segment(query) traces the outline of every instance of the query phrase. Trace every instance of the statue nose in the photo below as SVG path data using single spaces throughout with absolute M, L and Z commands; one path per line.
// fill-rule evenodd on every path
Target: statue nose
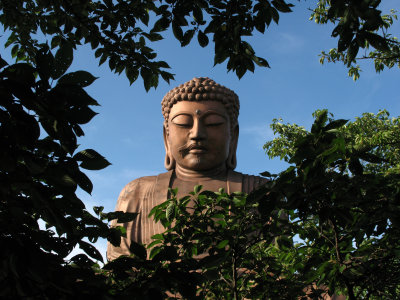
M 195 121 L 192 128 L 190 132 L 190 139 L 195 140 L 202 140 L 206 138 L 206 129 L 204 125 L 201 121 Z

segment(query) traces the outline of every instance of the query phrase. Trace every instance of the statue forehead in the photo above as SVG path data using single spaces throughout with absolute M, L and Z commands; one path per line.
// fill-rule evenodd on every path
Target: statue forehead
M 171 108 L 169 116 L 173 116 L 180 113 L 189 113 L 195 115 L 200 115 L 206 112 L 211 111 L 228 117 L 228 112 L 224 104 L 218 101 L 208 100 L 204 100 L 202 101 L 180 101 L 174 104 Z

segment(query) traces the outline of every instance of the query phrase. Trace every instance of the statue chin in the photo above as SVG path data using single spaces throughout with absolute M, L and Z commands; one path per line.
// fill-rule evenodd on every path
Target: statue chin
M 221 167 L 226 165 L 225 161 L 217 163 L 210 162 L 207 158 L 200 157 L 196 156 L 198 157 L 193 157 L 188 160 L 187 160 L 185 165 L 177 164 L 177 168 L 180 169 L 185 169 L 189 171 L 196 172 L 201 172 L 205 171 L 209 172 L 213 170 L 221 170 Z
M 226 163 L 224 162 L 217 165 L 209 165 L 208 162 L 205 162 L 201 159 L 194 160 L 189 164 L 184 166 L 177 164 L 174 170 L 175 175 L 179 178 L 183 179 L 200 178 L 207 178 L 211 179 L 216 178 L 226 177 L 227 172 Z

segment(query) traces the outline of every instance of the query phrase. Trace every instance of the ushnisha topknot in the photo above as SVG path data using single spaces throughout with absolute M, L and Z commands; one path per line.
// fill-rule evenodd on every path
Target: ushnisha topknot
M 224 86 L 217 83 L 213 80 L 207 77 L 198 77 L 176 87 L 168 92 L 164 97 L 161 103 L 163 116 L 164 116 L 166 129 L 168 129 L 168 120 L 171 108 L 175 104 L 179 101 L 205 101 L 209 100 L 222 102 L 226 108 L 230 117 L 231 129 L 237 124 L 240 105 L 238 96 L 231 90 Z

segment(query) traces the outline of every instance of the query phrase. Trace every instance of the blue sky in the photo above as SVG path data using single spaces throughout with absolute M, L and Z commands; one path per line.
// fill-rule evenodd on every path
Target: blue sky
M 295 5 L 293 13 L 282 15 L 278 26 L 272 23 L 264 35 L 257 34 L 247 39 L 252 45 L 257 55 L 267 59 L 272 69 L 256 68 L 255 73 L 248 73 L 239 81 L 234 73 L 227 73 L 225 64 L 213 67 L 213 43 L 202 49 L 194 38 L 192 45 L 181 48 L 170 32 L 166 32 L 166 39 L 152 45 L 158 54 L 158 58 L 168 62 L 176 78 L 170 85 L 160 80 L 159 88 L 145 92 L 141 78 L 131 86 L 123 73 L 120 77 L 110 72 L 106 63 L 100 67 L 89 47 L 83 46 L 74 53 L 74 62 L 69 71 L 86 70 L 99 77 L 86 91 L 102 105 L 94 108 L 99 114 L 88 124 L 84 126 L 85 136 L 79 140 L 82 149 L 93 148 L 106 157 L 113 165 L 99 172 L 86 172 L 95 184 L 92 196 L 79 190 L 79 195 L 89 208 L 93 206 L 104 206 L 106 211 L 114 210 L 118 194 L 125 184 L 137 177 L 165 172 L 163 165 L 165 155 L 162 136 L 161 99 L 170 89 L 195 77 L 207 76 L 235 91 L 239 96 L 241 107 L 239 118 L 240 132 L 237 156 L 238 160 L 237 171 L 249 174 L 257 174 L 267 170 L 272 173 L 282 171 L 286 165 L 278 160 L 269 160 L 261 146 L 268 140 L 274 139 L 269 125 L 273 118 L 283 118 L 284 122 L 299 124 L 309 128 L 313 120 L 311 115 L 314 110 L 326 108 L 338 118 L 353 119 L 365 112 L 377 113 L 381 109 L 386 109 L 394 116 L 400 116 L 400 71 L 397 67 L 377 75 L 372 64 L 363 64 L 360 79 L 355 83 L 347 74 L 347 69 L 341 64 L 330 64 L 320 65 L 318 54 L 323 50 L 328 50 L 336 46 L 337 40 L 330 37 L 333 25 L 317 25 L 309 19 L 309 8 L 315 1 L 292 1 Z M 391 8 L 400 9 L 398 0 L 384 0 L 381 8 L 386 14 Z M 398 21 L 391 30 L 395 36 L 400 37 L 400 25 Z M 10 62 L 9 49 L 2 50 L 2 56 Z M 105 241 L 99 241 L 98 246 L 104 255 Z

